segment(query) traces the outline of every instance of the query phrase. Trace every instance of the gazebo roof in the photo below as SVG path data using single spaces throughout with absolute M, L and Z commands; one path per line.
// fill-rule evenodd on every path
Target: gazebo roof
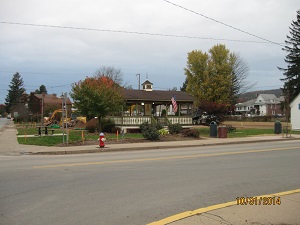
M 180 91 L 170 91 L 154 90 L 150 92 L 148 91 L 140 90 L 124 89 L 123 95 L 126 101 L 129 102 L 159 102 L 157 103 L 162 102 L 168 103 L 166 102 L 171 102 L 171 98 L 174 96 L 177 102 L 180 103 L 193 103 L 194 99 L 193 97 L 184 92 Z
M 147 80 L 143 83 L 141 84 L 144 85 L 149 84 L 153 85 L 153 83 L 152 83 L 148 80 Z

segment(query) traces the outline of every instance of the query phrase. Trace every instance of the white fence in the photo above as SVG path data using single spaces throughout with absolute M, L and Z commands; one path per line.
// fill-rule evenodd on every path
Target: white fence
M 169 116 L 167 117 L 170 123 L 173 124 L 178 124 L 176 123 L 183 125 L 191 125 L 192 123 L 192 118 L 190 117 L 175 117 L 177 116 L 171 117 Z
M 116 125 L 139 125 L 145 122 L 151 123 L 151 117 L 149 116 L 142 116 L 138 117 L 107 117 L 110 119 L 114 121 Z
M 127 116 L 123 117 L 116 117 L 112 116 L 110 117 L 106 117 L 114 121 L 116 125 L 120 125 L 133 126 L 139 125 L 145 122 L 151 123 L 151 116 L 143 116 L 131 117 Z M 175 117 L 169 116 L 167 118 L 170 123 L 173 124 L 180 123 L 178 124 L 185 125 L 191 125 L 192 123 L 192 118 L 190 117 L 181 117 L 173 116 Z M 158 121 L 160 121 L 159 119 Z

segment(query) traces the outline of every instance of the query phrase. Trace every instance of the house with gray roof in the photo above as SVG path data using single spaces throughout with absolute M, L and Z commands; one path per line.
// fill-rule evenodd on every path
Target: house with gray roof
M 256 99 L 253 99 L 243 103 L 237 103 L 235 106 L 235 112 L 239 114 L 248 115 L 257 115 L 261 116 L 272 115 L 274 116 L 278 115 L 282 115 L 282 113 L 280 105 L 283 100 L 284 102 L 284 97 L 282 96 L 278 98 L 273 94 L 258 94 Z
M 249 115 L 254 114 L 254 104 L 256 100 L 257 99 L 253 99 L 245 102 L 239 103 L 238 102 L 235 106 L 235 110 L 236 114 L 245 115 Z

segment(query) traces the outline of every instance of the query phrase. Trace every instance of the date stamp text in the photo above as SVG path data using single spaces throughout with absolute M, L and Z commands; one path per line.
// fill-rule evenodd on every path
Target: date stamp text
M 236 198 L 237 204 L 238 205 L 280 205 L 281 203 L 281 198 L 279 197 L 238 197 Z

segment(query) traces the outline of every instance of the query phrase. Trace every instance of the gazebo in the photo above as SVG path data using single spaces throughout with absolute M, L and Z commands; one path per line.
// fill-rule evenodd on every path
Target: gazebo
M 153 90 L 153 84 L 147 79 L 142 85 L 142 90 L 124 89 L 123 94 L 126 104 L 127 108 L 123 110 L 122 116 L 117 117 L 113 116 L 108 118 L 115 120 L 116 125 L 121 126 L 133 126 L 137 127 L 144 122 L 154 123 L 158 122 L 165 125 L 169 123 L 173 124 L 178 123 L 184 125 L 192 125 L 192 107 L 194 100 L 194 98 L 186 93 L 181 91 L 173 91 Z M 174 112 L 174 106 L 172 103 L 172 97 L 175 99 L 177 107 L 177 113 Z

